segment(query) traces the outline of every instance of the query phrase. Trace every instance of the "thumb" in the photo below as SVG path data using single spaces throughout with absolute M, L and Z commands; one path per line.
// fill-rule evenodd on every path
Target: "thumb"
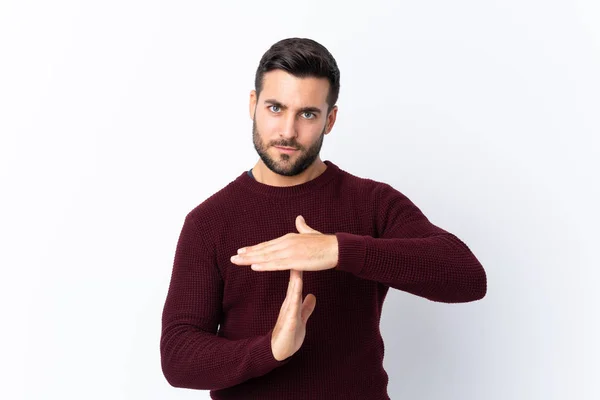
M 303 305 L 302 303 L 301 318 L 303 324 L 306 324 L 308 319 L 312 314 L 315 308 L 316 304 L 316 297 L 312 294 L 308 294 L 304 300 Z
M 306 223 L 303 217 L 304 216 L 299 215 L 296 219 L 296 229 L 297 229 L 299 233 L 321 233 L 309 227 Z

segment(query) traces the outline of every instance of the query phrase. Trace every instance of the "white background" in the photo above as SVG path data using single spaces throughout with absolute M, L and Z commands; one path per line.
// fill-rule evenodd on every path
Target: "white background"
M 368 1 L 368 7 L 347 2 L 57 1 L 0 1 L 0 266 L 0 398 L 13 399 L 209 399 L 208 392 L 171 388 L 161 374 L 159 353 L 160 319 L 171 271 L 176 242 L 186 213 L 254 164 L 258 158 L 252 146 L 248 100 L 259 58 L 274 42 L 287 37 L 311 37 L 326 46 L 336 58 L 342 73 L 338 120 L 331 134 L 326 137 L 321 155 L 351 173 L 389 183 L 413 200 L 432 222 L 462 238 L 486 268 L 489 294 L 480 302 L 453 305 L 436 303 L 392 289 L 385 303 L 382 324 L 391 399 L 599 399 L 598 292 L 599 187 L 600 79 L 600 9 L 597 1 L 545 0 Z

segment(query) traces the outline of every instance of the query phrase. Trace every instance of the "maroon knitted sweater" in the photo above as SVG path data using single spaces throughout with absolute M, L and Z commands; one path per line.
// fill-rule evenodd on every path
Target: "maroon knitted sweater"
M 258 182 L 245 171 L 225 187 L 207 199 L 187 214 L 177 243 L 171 280 L 162 316 L 162 333 L 160 345 L 163 372 L 168 382 L 177 387 L 209 390 L 212 399 L 353 399 L 368 400 L 389 399 L 387 392 L 388 375 L 383 367 L 384 346 L 379 328 L 380 317 L 385 297 L 390 287 L 438 302 L 455 303 L 479 300 L 486 295 L 486 274 L 481 264 L 467 246 L 454 235 L 432 224 L 407 197 L 387 184 L 352 175 L 326 160 L 327 169 L 313 180 L 292 187 L 275 187 Z M 309 226 L 324 234 L 335 234 L 338 240 L 339 258 L 337 268 L 321 271 L 305 271 L 303 275 L 303 297 L 310 293 L 316 296 L 316 308 L 307 323 L 305 341 L 297 353 L 282 361 L 276 361 L 271 350 L 271 335 L 287 290 L 290 271 L 254 271 L 249 267 L 232 264 L 230 258 L 240 248 L 276 238 L 291 232 L 296 233 L 295 217 L 302 214 Z

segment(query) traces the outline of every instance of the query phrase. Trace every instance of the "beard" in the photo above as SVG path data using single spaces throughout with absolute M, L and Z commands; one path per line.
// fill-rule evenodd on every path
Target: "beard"
M 267 145 L 261 140 L 261 136 L 257 129 L 255 119 L 253 120 L 253 140 L 255 149 L 266 166 L 272 171 L 277 174 L 285 176 L 294 176 L 300 174 L 310 166 L 316 159 L 319 155 L 325 134 L 326 126 L 323 130 L 319 138 L 307 149 L 305 149 L 293 139 L 288 141 L 282 140 Z M 268 148 L 272 146 L 279 146 L 296 148 L 300 154 L 294 162 L 290 161 L 292 155 L 283 153 L 279 155 L 279 159 L 275 159 L 267 153 Z

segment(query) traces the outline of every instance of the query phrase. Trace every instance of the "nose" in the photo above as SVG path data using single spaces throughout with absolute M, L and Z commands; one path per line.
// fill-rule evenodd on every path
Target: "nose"
M 282 120 L 282 124 L 280 127 L 280 137 L 282 138 L 289 139 L 293 138 L 297 136 L 296 123 L 296 119 L 292 112 L 287 114 Z

